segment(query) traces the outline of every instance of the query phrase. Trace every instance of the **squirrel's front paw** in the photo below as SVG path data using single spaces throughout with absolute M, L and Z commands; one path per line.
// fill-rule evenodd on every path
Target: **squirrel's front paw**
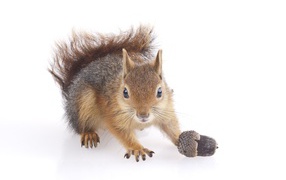
M 98 145 L 96 144 L 100 142 L 99 137 L 97 134 L 98 133 L 93 132 L 91 133 L 82 133 L 81 136 L 81 146 L 85 146 L 86 148 L 90 147 L 91 148 L 94 146 L 95 147 Z
M 143 149 L 138 149 L 134 150 L 130 149 L 126 151 L 128 152 L 123 156 L 128 159 L 132 156 L 130 155 L 134 155 L 137 162 L 139 161 L 139 160 L 140 155 L 143 161 L 147 160 L 146 159 L 146 154 L 150 157 L 152 157 L 154 153 L 154 152 L 146 148 L 141 148 Z

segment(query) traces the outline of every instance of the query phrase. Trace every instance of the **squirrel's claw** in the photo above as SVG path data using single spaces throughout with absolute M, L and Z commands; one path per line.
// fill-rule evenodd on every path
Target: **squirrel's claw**
M 143 149 L 146 154 L 150 157 L 153 157 L 153 153 L 154 154 L 156 153 L 153 151 L 151 151 L 146 148 Z
M 129 159 L 131 155 L 131 154 L 132 153 L 128 152 L 124 155 L 124 159 L 125 158 Z
M 140 162 L 139 161 L 141 155 L 142 160 L 145 161 L 146 159 L 146 154 L 150 157 L 152 157 L 154 153 L 154 151 L 152 151 L 146 148 L 142 148 L 144 149 L 134 150 L 127 150 L 126 154 L 124 155 L 125 156 L 123 157 L 128 159 L 132 156 L 130 155 L 134 155 L 136 162 Z
M 81 146 L 85 146 L 87 148 L 91 147 L 89 148 L 97 147 L 97 144 L 100 143 L 100 140 L 98 135 L 94 132 L 90 133 L 82 133 L 81 136 Z

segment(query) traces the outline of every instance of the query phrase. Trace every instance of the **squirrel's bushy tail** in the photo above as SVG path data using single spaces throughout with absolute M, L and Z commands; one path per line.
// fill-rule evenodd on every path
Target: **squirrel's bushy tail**
M 122 53 L 122 49 L 125 48 L 128 52 L 141 53 L 145 56 L 150 58 L 152 54 L 153 45 L 152 44 L 154 38 L 151 27 L 141 25 L 136 29 L 132 28 L 128 31 L 122 32 L 118 35 L 111 34 L 107 35 L 99 34 L 77 33 L 73 33 L 73 34 L 69 42 L 65 42 L 57 43 L 56 46 L 57 48 L 55 52 L 54 60 L 49 69 L 49 71 L 53 76 L 56 81 L 60 86 L 62 90 L 63 95 L 66 96 L 66 92 L 74 77 L 81 69 L 85 67 L 91 62 L 96 60 L 109 54 L 116 53 Z

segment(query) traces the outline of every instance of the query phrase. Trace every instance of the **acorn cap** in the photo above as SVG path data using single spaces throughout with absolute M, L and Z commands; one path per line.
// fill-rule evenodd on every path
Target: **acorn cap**
M 214 139 L 207 136 L 201 135 L 194 131 L 184 131 L 186 132 L 182 132 L 180 136 L 179 135 L 178 148 L 179 152 L 184 155 L 188 157 L 203 156 L 210 156 L 214 154 L 216 149 L 218 148 L 217 145 L 216 141 Z

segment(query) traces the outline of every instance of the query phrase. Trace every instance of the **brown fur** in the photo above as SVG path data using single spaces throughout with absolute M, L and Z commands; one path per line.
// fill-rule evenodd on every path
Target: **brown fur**
M 113 34 L 108 35 L 98 34 L 100 33 L 94 35 L 86 33 L 78 34 L 74 32 L 70 44 L 64 43 L 58 43 L 56 48 L 55 59 L 54 63 L 49 70 L 62 89 L 64 95 L 74 76 L 82 69 L 87 66 L 90 62 L 94 61 L 99 58 L 107 55 L 113 53 L 117 54 L 121 54 L 123 47 L 131 54 L 141 52 L 145 55 L 151 54 L 152 49 L 151 44 L 154 39 L 150 34 L 153 32 L 152 28 L 141 26 L 136 30 L 132 28 L 128 31 L 121 33 L 121 36 L 117 36 Z

